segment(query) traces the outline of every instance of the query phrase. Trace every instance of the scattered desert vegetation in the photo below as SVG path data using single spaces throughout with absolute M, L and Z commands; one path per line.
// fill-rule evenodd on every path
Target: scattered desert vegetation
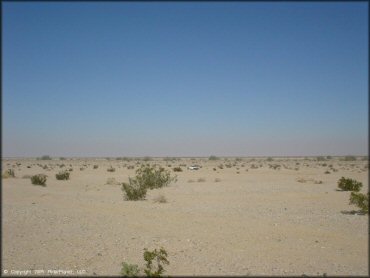
M 299 252 L 322 267 L 316 271 L 326 271 L 331 259 L 341 249 L 345 258 L 336 257 L 343 269 L 330 268 L 334 274 L 348 273 L 357 269 L 365 270 L 361 263 L 367 255 L 367 248 L 361 248 L 368 236 L 366 216 L 368 212 L 367 174 L 369 169 L 368 161 L 358 158 L 346 161 L 344 157 L 332 157 L 324 156 L 318 160 L 316 156 L 307 158 L 285 158 L 275 157 L 269 162 L 266 157 L 254 158 L 165 158 L 152 158 L 146 163 L 143 158 L 112 158 L 108 161 L 103 159 L 65 159 L 55 158 L 49 161 L 27 160 L 23 161 L 5 160 L 2 168 L 13 173 L 15 178 L 3 180 L 7 196 L 16 202 L 6 204 L 8 219 L 15 219 L 13 207 L 20 205 L 20 214 L 33 213 L 45 221 L 42 229 L 36 230 L 29 224 L 30 232 L 37 236 L 27 238 L 27 233 L 18 232 L 14 224 L 6 233 L 10 243 L 5 250 L 6 257 L 22 257 L 22 252 L 14 242 L 21 242 L 25 245 L 35 239 L 41 242 L 53 233 L 52 228 L 57 218 L 52 212 L 67 204 L 74 210 L 70 215 L 67 209 L 60 218 L 61 223 L 70 223 L 86 231 L 91 231 L 102 237 L 113 254 L 121 254 L 120 246 L 114 249 L 119 242 L 124 249 L 125 261 L 122 266 L 118 263 L 113 270 L 104 260 L 109 260 L 101 246 L 90 244 L 83 236 L 75 235 L 78 241 L 96 250 L 100 259 L 86 265 L 90 275 L 106 267 L 104 274 L 120 273 L 124 276 L 147 276 L 173 274 L 195 274 L 209 271 L 213 274 L 233 274 L 260 273 L 257 266 L 260 261 L 251 256 L 249 250 L 260 250 L 261 243 L 277 247 L 285 252 Z M 166 272 L 158 266 L 156 257 L 149 266 L 128 264 L 138 246 L 155 247 L 157 243 L 169 245 L 170 254 L 175 254 Z M 295 264 L 286 269 L 286 274 L 297 274 L 297 269 L 305 269 L 306 274 L 311 270 L 298 260 L 290 258 Z M 228 246 L 240 246 L 240 257 L 233 257 L 234 247 L 228 250 Z M 44 263 L 49 263 L 49 258 L 41 258 L 36 252 L 31 255 Z M 275 268 L 266 269 L 266 273 L 285 274 Z M 246 261 L 256 268 L 243 269 Z M 188 167 L 194 165 L 200 166 L 198 171 L 192 171 Z M 64 183 L 56 180 L 67 180 L 74 167 L 71 180 Z M 30 185 L 29 178 L 34 185 L 48 186 L 39 189 Z M 341 233 L 338 237 L 326 237 L 331 233 Z M 278 264 L 269 257 L 267 261 L 270 265 Z M 216 260 L 220 267 L 220 272 L 214 269 Z M 21 223 L 27 218 L 20 217 L 15 223 Z M 140 202 L 128 202 L 128 200 L 147 200 Z M 43 211 L 48 206 L 52 207 L 49 212 Z M 269 221 L 261 221 L 261 214 Z M 308 234 L 302 233 L 303 224 Z M 108 172 L 111 167 L 115 169 L 114 173 Z M 147 252 L 147 259 L 154 257 Z M 161 250 L 151 252 L 159 255 Z M 350 238 L 356 232 L 356 239 Z M 79 218 L 81 225 L 73 217 Z M 175 182 L 177 186 L 168 186 Z M 232 261 L 233 267 L 228 266 Z

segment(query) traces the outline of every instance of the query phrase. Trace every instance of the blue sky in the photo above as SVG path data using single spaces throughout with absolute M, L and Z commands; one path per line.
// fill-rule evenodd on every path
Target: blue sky
M 39 156 L 45 154 L 56 156 L 230 156 L 367 155 L 368 149 L 368 4 L 364 2 L 311 3 L 195 2 L 120 3 L 86 2 L 15 3 L 5 2 L 3 6 L 3 75 L 2 140 L 3 156 Z

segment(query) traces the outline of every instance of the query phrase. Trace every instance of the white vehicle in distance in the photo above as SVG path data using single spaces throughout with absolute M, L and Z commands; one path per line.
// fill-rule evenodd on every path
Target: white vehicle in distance
M 191 165 L 193 166 L 189 166 L 188 169 L 191 170 L 199 170 L 200 168 L 200 166 L 196 165 Z

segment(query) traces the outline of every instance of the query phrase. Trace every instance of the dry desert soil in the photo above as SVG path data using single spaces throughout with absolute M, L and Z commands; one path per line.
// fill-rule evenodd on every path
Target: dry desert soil
M 221 158 L 215 161 L 204 158 L 183 158 L 166 161 L 160 158 L 154 158 L 150 161 L 82 158 L 60 160 L 10 159 L 2 159 L 2 170 L 14 169 L 15 178 L 2 178 L 2 274 L 16 275 L 23 271 L 41 270 L 47 275 L 49 270 L 63 270 L 74 275 L 120 275 L 122 262 L 144 266 L 143 250 L 163 247 L 168 253 L 169 266 L 165 266 L 165 275 L 281 275 L 368 275 L 368 241 L 369 237 L 368 216 L 354 213 L 359 208 L 349 204 L 350 192 L 337 190 L 337 182 L 342 176 L 360 181 L 364 185 L 360 192 L 368 193 L 368 160 L 345 161 L 337 156 L 326 161 L 303 158 L 274 158 L 272 162 L 264 158 Z M 160 164 L 179 179 L 165 188 L 149 190 L 144 201 L 125 201 L 120 183 L 128 181 L 128 177 L 133 177 L 140 163 Z M 41 173 L 48 175 L 46 187 L 32 185 L 29 176 Z M 61 170 L 72 168 L 69 180 L 57 180 L 55 174 Z M 199 170 L 190 170 L 186 167 L 195 164 L 202 166 Z M 162 194 L 167 202 L 154 202 Z M 182 172 L 174 172 L 173 167 L 182 167 Z M 111 165 L 115 168 L 115 172 L 106 171 Z

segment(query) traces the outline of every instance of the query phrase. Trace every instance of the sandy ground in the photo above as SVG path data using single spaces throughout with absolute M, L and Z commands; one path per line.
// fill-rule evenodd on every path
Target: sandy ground
M 179 161 L 166 162 L 159 159 L 150 163 L 160 164 L 178 176 L 178 181 L 168 187 L 149 191 L 145 201 L 124 201 L 120 185 L 106 184 L 108 178 L 113 177 L 120 183 L 135 175 L 135 170 L 127 169 L 126 165 L 136 165 L 135 160 L 131 162 L 101 159 L 75 159 L 43 161 L 32 159 L 6 159 L 2 160 L 3 170 L 13 168 L 17 177 L 2 179 L 2 266 L 4 271 L 15 274 L 19 271 L 35 271 L 62 270 L 73 271 L 73 275 L 119 275 L 122 261 L 143 266 L 143 248 L 155 249 L 163 246 L 168 252 L 169 266 L 165 267 L 167 275 L 324 275 L 368 275 L 368 215 L 350 214 L 356 207 L 349 204 L 349 192 L 337 191 L 337 181 L 342 176 L 356 179 L 364 184 L 363 193 L 368 191 L 368 161 L 345 162 L 335 158 L 328 161 L 317 161 L 300 158 L 290 159 L 276 158 L 271 162 L 259 157 L 252 162 L 250 158 L 211 161 L 205 158 L 193 160 L 183 158 Z M 30 179 L 23 176 L 44 173 L 48 175 L 47 187 L 33 186 Z M 67 181 L 57 181 L 54 175 L 62 169 L 58 164 L 65 164 L 68 169 L 72 165 L 71 179 Z M 199 171 L 189 170 L 183 165 L 183 172 L 174 173 L 171 168 L 181 165 L 199 164 L 203 167 Z M 155 203 L 152 199 L 164 194 L 168 203 Z M 270 169 L 269 164 L 281 164 L 281 170 Z M 229 163 L 231 168 L 218 169 L 217 165 Z M 106 172 L 110 165 L 116 168 L 116 172 Z M 48 170 L 36 165 L 50 165 Z M 205 182 L 198 182 L 198 178 L 204 178 Z M 100 165 L 98 169 L 93 169 L 94 164 Z M 252 169 L 252 164 L 257 165 L 258 169 Z M 338 171 L 330 170 L 329 164 Z M 84 170 L 79 169 L 86 165 Z

